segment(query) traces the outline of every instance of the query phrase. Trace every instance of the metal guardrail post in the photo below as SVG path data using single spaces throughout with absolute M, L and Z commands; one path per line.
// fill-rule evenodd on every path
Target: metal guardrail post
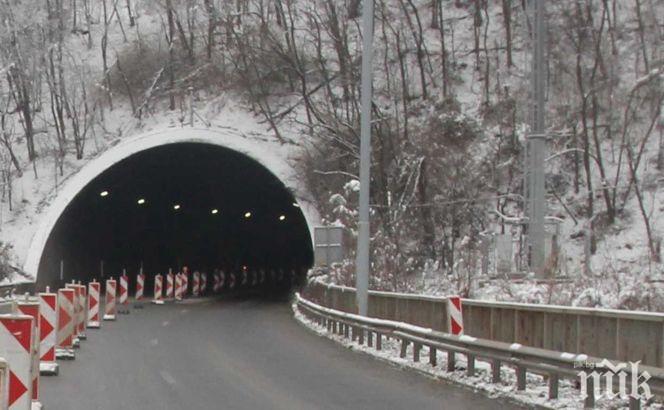
M 501 380 L 501 361 L 495 358 L 492 362 L 491 366 L 492 374 L 492 382 L 495 383 L 499 383 Z

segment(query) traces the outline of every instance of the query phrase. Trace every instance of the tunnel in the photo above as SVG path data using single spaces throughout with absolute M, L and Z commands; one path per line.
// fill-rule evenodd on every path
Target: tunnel
M 150 289 L 151 278 L 157 273 L 178 272 L 186 265 L 190 271 L 212 272 L 219 269 L 225 272 L 281 271 L 298 277 L 290 282 L 299 282 L 314 260 L 309 226 L 293 193 L 271 171 L 248 155 L 218 145 L 184 142 L 158 146 L 135 153 L 109 167 L 85 185 L 68 204 L 51 229 L 39 260 L 36 288 L 55 287 L 72 280 L 85 282 L 118 277 L 125 269 L 131 279 L 141 270 L 147 275 L 146 289 Z

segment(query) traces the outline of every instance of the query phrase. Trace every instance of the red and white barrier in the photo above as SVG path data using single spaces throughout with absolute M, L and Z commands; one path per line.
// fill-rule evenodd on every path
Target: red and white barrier
M 229 287 L 230 289 L 234 289 L 236 282 L 235 272 L 231 272 L 229 278 Z
M 116 320 L 116 288 L 117 284 L 115 279 L 110 279 L 106 281 L 105 300 L 104 313 L 103 320 Z
M 136 301 L 142 301 L 144 297 L 144 290 L 145 276 L 142 272 L 137 275 L 136 287 L 135 298 Z
M 166 277 L 167 278 L 166 285 L 166 292 L 165 297 L 171 300 L 174 296 L 174 276 L 173 274 L 170 270 Z
M 126 274 L 122 274 L 120 277 L 119 297 L 118 300 L 119 304 L 126 305 L 128 302 L 128 277 Z
M 0 315 L 0 355 L 9 363 L 9 372 L 7 406 L 8 410 L 28 410 L 32 408 L 33 382 L 33 364 L 32 360 L 34 341 L 36 334 L 33 316 L 12 314 L 10 315 Z
M 447 308 L 448 332 L 454 335 L 459 335 L 463 334 L 463 325 L 462 304 L 460 296 L 449 296 L 447 299 Z
M 55 353 L 57 358 L 68 359 L 74 359 L 73 345 L 73 341 L 76 331 L 75 324 L 75 290 L 70 288 L 62 288 L 58 290 L 57 303 L 58 307 L 57 345 Z
M 225 285 L 226 275 L 224 271 L 221 271 L 219 274 L 219 291 L 221 291 Z
M 86 333 L 88 318 L 88 302 L 87 287 L 79 281 L 80 293 L 80 303 L 82 319 L 80 325 L 81 339 L 87 339 Z
M 187 272 L 182 272 L 181 274 L 182 280 L 181 299 L 186 298 L 189 290 L 189 277 Z
M 70 283 L 65 285 L 66 288 L 74 290 L 74 301 L 73 299 L 74 313 L 73 319 L 74 325 L 74 332 L 73 347 L 79 347 L 81 338 L 81 322 L 83 318 L 81 306 L 80 301 L 81 298 L 79 285 L 74 283 Z
M 213 292 L 215 293 L 219 293 L 221 288 L 220 283 L 220 274 L 218 273 L 214 273 L 213 276 Z
M 57 294 L 49 292 L 49 288 L 43 293 L 39 293 L 40 313 L 39 327 L 40 341 L 40 374 L 49 375 L 58 375 L 59 366 L 56 362 L 55 350 L 57 342 L 57 310 L 58 306 L 57 301 Z
M 154 286 L 153 303 L 162 304 L 163 302 L 162 298 L 163 288 L 163 277 L 161 274 L 157 274 L 154 279 Z
M 38 401 L 39 397 L 40 353 L 39 325 L 40 321 L 40 304 L 38 298 L 31 298 L 26 294 L 25 298 L 18 298 L 17 303 L 18 311 L 22 314 L 27 315 L 33 318 L 34 334 L 32 338 L 31 353 L 32 395 L 32 401 Z
M 196 271 L 193 274 L 192 294 L 195 298 L 196 297 L 200 296 L 200 272 Z
M 207 287 L 207 274 L 208 273 L 205 272 L 201 273 L 201 279 L 200 290 L 200 294 L 203 295 L 206 293 Z
M 248 278 L 248 274 L 246 270 L 243 270 L 242 273 L 242 279 L 240 284 L 243 286 L 245 286 L 247 284 Z
M 88 313 L 87 328 L 94 328 L 98 329 L 101 325 L 100 314 L 99 307 L 100 309 L 100 295 L 101 285 L 99 282 L 93 281 L 88 284 L 89 291 L 88 292 Z
M 182 300 L 182 275 L 176 272 L 175 277 L 175 300 Z

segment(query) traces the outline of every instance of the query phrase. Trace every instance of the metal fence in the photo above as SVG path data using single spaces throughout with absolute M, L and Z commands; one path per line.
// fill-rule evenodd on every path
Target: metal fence
M 664 314 L 657 313 L 542 305 L 482 301 L 463 298 L 463 314 L 465 333 L 478 338 L 578 354 L 583 353 L 591 356 L 622 361 L 641 361 L 644 365 L 664 367 Z M 444 332 L 448 332 L 446 320 L 447 315 L 445 299 L 437 297 L 369 291 L 369 317 L 404 322 Z M 330 308 L 350 313 L 356 313 L 354 288 L 326 284 L 314 281 L 303 290 L 303 295 L 314 302 Z

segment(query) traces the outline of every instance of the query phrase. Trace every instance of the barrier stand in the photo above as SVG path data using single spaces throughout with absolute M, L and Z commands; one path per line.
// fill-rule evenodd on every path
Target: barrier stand
M 175 275 L 175 298 L 178 302 L 182 300 L 182 275 L 179 273 Z
M 192 293 L 193 296 L 196 297 L 200 296 L 200 272 L 196 270 L 193 274 Z
M 36 334 L 33 316 L 14 314 L 0 315 L 0 356 L 6 360 L 9 366 L 7 409 L 12 410 L 28 410 L 32 408 L 33 383 L 33 365 L 32 361 L 34 341 Z
M 459 335 L 463 334 L 463 325 L 462 304 L 460 296 L 449 296 L 447 299 L 447 310 L 448 314 L 447 316 L 448 332 L 454 335 Z
M 57 304 L 58 308 L 57 319 L 58 324 L 57 331 L 57 346 L 55 350 L 56 359 L 65 359 L 74 360 L 75 356 L 73 348 L 73 342 L 75 331 L 75 290 L 70 288 L 62 288 L 58 290 Z
M 49 292 L 51 288 L 47 287 L 45 292 L 39 293 L 40 315 L 39 325 L 40 345 L 40 367 L 39 371 L 41 375 L 57 375 L 59 372 L 59 366 L 56 361 L 55 350 L 57 342 L 57 310 L 58 306 L 57 301 L 57 294 Z
M 30 297 L 29 293 L 26 293 L 23 298 L 19 298 L 17 301 L 17 305 L 19 313 L 33 317 L 34 335 L 32 338 L 31 360 L 32 388 L 32 398 L 33 402 L 38 402 L 39 396 L 40 355 L 40 325 L 40 305 L 39 298 Z
M 88 316 L 87 327 L 96 329 L 100 328 L 101 324 L 99 308 L 100 306 L 100 294 L 101 284 L 95 280 L 94 280 L 87 285 L 89 289 L 88 294 Z
M 161 274 L 157 274 L 154 279 L 154 288 L 153 303 L 156 304 L 164 304 L 164 300 L 162 299 L 163 285 L 163 277 Z
M 207 274 L 206 272 L 202 272 L 201 274 L 200 291 L 201 296 L 205 295 L 207 288 Z
M 165 298 L 168 299 L 173 299 L 174 297 L 174 276 L 172 272 L 172 269 L 169 269 L 169 271 L 166 277 L 167 278 L 166 285 L 166 291 Z
M 130 312 L 127 305 L 128 303 L 128 277 L 126 274 L 126 270 L 123 270 L 121 277 L 120 275 L 119 292 L 118 303 L 119 307 L 117 311 L 118 314 L 129 314 Z
M 137 309 L 143 309 L 144 292 L 145 284 L 145 275 L 146 274 L 142 273 L 142 267 L 140 272 L 137 276 L 136 285 L 135 299 L 134 308 Z
M 73 282 L 65 285 L 65 287 L 74 291 L 74 296 L 73 303 L 74 313 L 72 317 L 74 329 L 73 340 L 73 348 L 80 348 L 80 319 L 81 319 L 79 302 L 80 296 L 80 290 L 77 284 Z
M 116 280 L 112 279 L 108 279 L 106 282 L 105 296 L 105 300 L 104 313 L 103 320 L 110 321 L 114 321 L 116 318 Z
M 259 282 L 261 285 L 265 283 L 265 276 L 266 276 L 264 268 L 259 271 Z

